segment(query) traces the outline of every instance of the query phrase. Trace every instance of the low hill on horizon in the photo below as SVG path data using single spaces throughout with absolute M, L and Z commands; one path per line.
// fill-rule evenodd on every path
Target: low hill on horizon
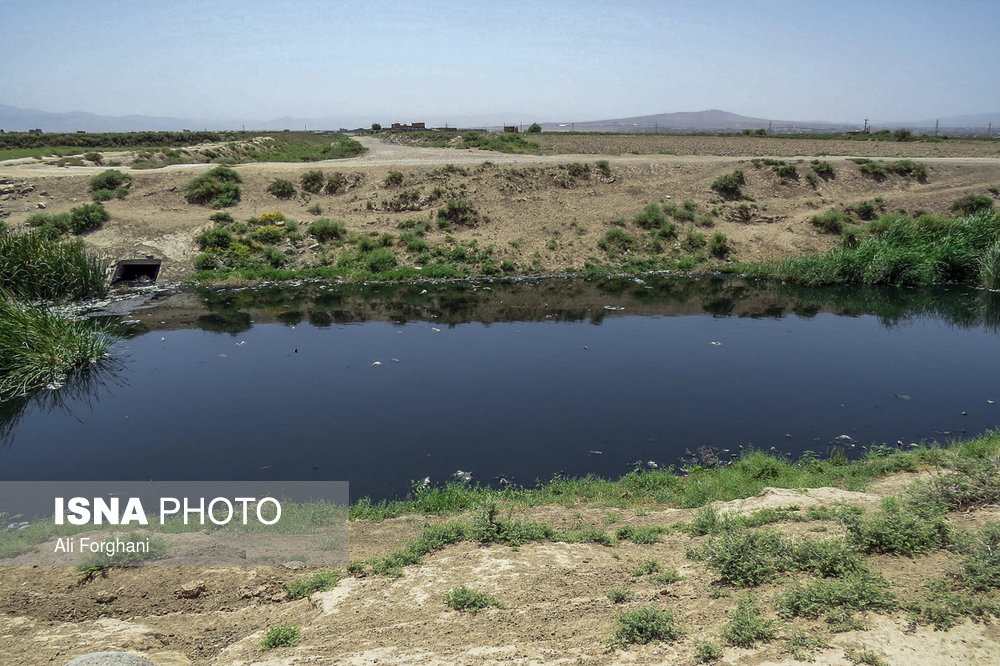
M 245 127 L 251 131 L 274 131 L 291 128 L 334 130 L 344 127 L 367 127 L 369 123 L 362 122 L 357 118 L 280 118 L 268 120 L 239 121 L 230 119 L 214 120 L 137 115 L 109 116 L 79 111 L 55 113 L 0 104 L 0 130 L 19 133 L 38 128 L 47 133 L 160 131 L 203 130 L 233 130 Z M 767 119 L 751 117 L 717 109 L 699 111 L 663 113 L 601 120 L 538 123 L 547 131 L 640 132 L 734 132 L 763 129 L 778 133 L 837 133 L 862 129 L 864 123 Z M 907 128 L 919 131 L 931 131 L 937 122 L 941 129 L 977 129 L 984 135 L 991 122 L 994 133 L 1000 133 L 1000 112 L 959 115 L 932 120 L 887 122 L 872 120 L 873 130 Z M 450 126 L 483 127 L 482 122 L 454 123 Z M 447 123 L 428 122 L 428 127 Z M 490 125 L 490 129 L 500 129 L 500 125 Z

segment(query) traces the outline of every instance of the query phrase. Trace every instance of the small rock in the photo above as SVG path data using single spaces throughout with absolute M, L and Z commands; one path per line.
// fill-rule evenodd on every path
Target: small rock
M 175 595 L 179 598 L 183 598 L 192 599 L 201 596 L 206 590 L 206 586 L 204 582 L 200 580 L 196 581 L 190 582 L 183 584 L 179 589 L 175 591 Z
M 46 208 L 46 204 L 43 202 L 38 202 L 35 206 L 39 209 L 44 209 Z
M 106 590 L 97 592 L 94 598 L 95 603 L 102 604 L 108 604 L 113 602 L 117 599 L 117 595 L 114 593 Z
M 306 563 L 302 561 L 294 560 L 282 563 L 281 567 L 282 566 L 289 569 L 302 569 L 306 567 Z
M 136 654 L 116 651 L 104 651 L 86 654 L 75 658 L 65 664 L 65 666 L 155 666 L 154 663 Z

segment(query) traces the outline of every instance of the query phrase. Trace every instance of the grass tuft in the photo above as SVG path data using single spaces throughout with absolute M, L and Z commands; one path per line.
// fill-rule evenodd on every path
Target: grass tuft
M 449 590 L 444 597 L 444 603 L 454 610 L 475 613 L 488 607 L 494 607 L 500 609 L 507 608 L 499 600 L 490 595 L 473 590 L 464 585 L 462 585 Z
M 619 613 L 615 618 L 616 626 L 612 638 L 612 643 L 621 647 L 626 647 L 632 644 L 644 645 L 653 642 L 665 641 L 670 642 L 676 640 L 682 633 L 676 624 L 672 613 L 668 610 L 653 605 Z
M 277 647 L 290 647 L 298 644 L 301 637 L 302 631 L 298 625 L 291 623 L 287 623 L 269 628 L 264 638 L 260 644 L 261 649 L 265 651 Z

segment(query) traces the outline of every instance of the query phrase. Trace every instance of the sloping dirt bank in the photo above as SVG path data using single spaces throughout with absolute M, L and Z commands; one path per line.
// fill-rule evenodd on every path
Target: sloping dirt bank
M 741 591 L 718 583 L 717 573 L 684 554 L 705 539 L 670 529 L 658 543 L 642 544 L 623 541 L 612 547 L 591 543 L 529 543 L 517 548 L 459 543 L 428 555 L 422 564 L 405 567 L 401 577 L 345 577 L 334 589 L 292 602 L 282 588 L 303 573 L 283 568 L 230 569 L 153 567 L 136 570 L 115 569 L 86 583 L 74 569 L 13 568 L 0 571 L 0 651 L 5 665 L 63 664 L 71 658 L 101 649 L 138 652 L 160 666 L 272 664 L 613 664 L 694 664 L 698 642 L 717 642 Z M 727 647 L 719 664 L 795 664 L 788 637 L 797 633 L 822 637 L 826 646 L 810 651 L 816 663 L 846 665 L 866 649 L 887 664 L 990 664 L 1000 655 L 1000 631 L 995 624 L 961 623 L 944 632 L 910 623 L 904 610 L 880 614 L 859 612 L 862 628 L 832 634 L 823 618 L 780 620 L 779 638 L 750 649 Z M 807 490 L 766 489 L 759 497 L 713 505 L 720 511 L 747 515 L 763 508 L 857 506 L 872 510 L 884 493 L 894 492 L 920 475 L 904 474 L 881 481 L 864 494 L 825 487 Z M 613 530 L 626 526 L 669 526 L 694 519 L 695 511 L 655 508 L 639 511 L 585 507 L 545 506 L 521 511 L 514 517 L 539 521 L 567 530 L 584 524 Z M 677 641 L 624 648 L 609 646 L 616 612 L 653 604 L 671 611 L 683 633 Z M 915 557 L 873 556 L 870 565 L 900 592 L 913 592 L 928 579 L 956 567 L 959 558 L 945 550 Z M 366 559 L 400 547 L 419 533 L 426 519 L 411 517 L 378 522 L 356 521 L 351 526 L 351 559 Z M 444 592 L 462 584 L 495 596 L 505 607 L 466 613 L 452 610 L 443 603 Z M 797 542 L 843 534 L 838 522 L 784 520 L 770 525 Z M 262 651 L 258 645 L 268 627 L 291 622 L 303 628 L 299 645 Z M 990 507 L 949 517 L 953 527 L 969 528 L 1000 519 L 1000 509 Z M 783 586 L 769 583 L 754 589 L 766 616 L 776 620 L 772 602 Z M 680 580 L 664 580 L 635 570 L 653 558 L 664 571 L 676 570 Z M 633 596 L 620 605 L 606 596 L 614 588 L 628 588 Z M 204 590 L 191 599 L 184 594 L 196 582 Z
M 595 155 L 508 155 L 475 150 L 432 149 L 383 143 L 371 137 L 361 137 L 370 152 L 352 159 L 304 164 L 252 164 L 235 166 L 243 180 L 241 203 L 227 210 L 238 222 L 275 210 L 298 222 L 302 232 L 319 216 L 344 221 L 349 233 L 377 236 L 400 233 L 399 223 L 416 217 L 432 221 L 426 240 L 433 245 L 451 236 L 459 244 L 476 241 L 478 248 L 492 246 L 497 264 L 507 260 L 517 273 L 579 272 L 588 263 L 607 263 L 610 257 L 598 246 L 617 218 L 630 219 L 650 202 L 678 204 L 689 199 L 700 216 L 697 231 L 708 236 L 721 231 L 729 240 L 733 260 L 754 261 L 828 249 L 840 241 L 810 224 L 811 217 L 830 208 L 843 208 L 880 198 L 881 211 L 946 214 L 954 198 L 1000 184 L 1000 160 L 989 157 L 937 157 L 924 160 L 929 175 L 923 182 L 893 174 L 879 182 L 859 172 L 859 165 L 843 157 L 822 158 L 833 166 L 834 176 L 809 183 L 810 159 L 786 160 L 797 169 L 798 178 L 781 178 L 770 166 L 745 160 L 741 141 L 725 137 L 694 137 L 701 141 L 717 141 L 721 155 L 607 155 L 611 176 L 603 177 L 595 167 Z M 211 227 L 212 208 L 186 203 L 185 184 L 212 165 L 178 165 L 156 170 L 129 170 L 133 179 L 128 197 L 106 202 L 112 220 L 83 239 L 89 246 L 113 259 L 153 256 L 164 260 L 163 279 L 178 279 L 194 273 L 195 235 Z M 33 212 L 63 212 L 90 200 L 86 184 L 104 167 L 65 167 L 0 163 L 4 194 L 0 199 L 0 219 L 19 229 Z M 314 169 L 347 177 L 352 184 L 336 194 L 306 194 L 280 200 L 267 192 L 268 185 L 278 176 L 297 183 L 301 174 Z M 436 211 L 449 198 L 469 201 L 482 218 L 478 225 L 444 230 L 433 224 Z M 726 201 L 711 190 L 712 182 L 738 168 L 745 173 L 744 200 Z M 317 262 L 323 250 L 307 238 L 279 246 L 294 266 Z M 403 263 L 413 260 L 401 242 L 392 248 Z M 966 143 L 929 144 L 963 152 Z M 393 170 L 402 174 L 402 182 L 388 185 L 387 178 Z M 597 145 L 604 137 L 591 137 Z

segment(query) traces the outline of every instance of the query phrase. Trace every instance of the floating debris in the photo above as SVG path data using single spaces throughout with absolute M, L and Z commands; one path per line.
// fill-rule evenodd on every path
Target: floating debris
M 379 361 L 376 361 L 372 363 L 372 366 L 379 366 L 383 364 Z
M 246 344 L 246 340 L 242 340 L 234 345 L 237 346 L 237 347 Z
M 653 460 L 649 460 L 646 464 L 651 469 L 658 469 L 659 465 L 654 461 Z
M 615 311 L 621 311 L 625 310 L 625 306 L 616 306 L 606 305 L 602 307 L 604 310 Z
M 894 394 L 895 398 L 905 401 L 909 401 L 911 398 L 909 395 L 905 394 L 898 394 L 900 393 Z
M 841 441 L 854 442 L 853 438 L 848 435 L 844 434 L 843 434 L 834 438 L 834 440 Z
M 588 455 L 602 455 L 603 453 L 602 451 L 598 450 L 590 450 L 589 452 L 588 450 Z
M 464 471 L 460 469 L 451 475 L 451 478 L 455 480 L 463 483 L 467 483 L 471 482 L 472 478 L 471 472 Z
M 421 481 L 421 486 L 424 488 L 428 488 L 431 484 L 431 478 L 428 476 Z
M 434 332 L 439 332 L 442 330 L 440 329 L 435 327 L 431 327 L 431 330 Z
M 722 346 L 722 343 L 719 341 L 710 341 L 710 344 L 713 346 Z

